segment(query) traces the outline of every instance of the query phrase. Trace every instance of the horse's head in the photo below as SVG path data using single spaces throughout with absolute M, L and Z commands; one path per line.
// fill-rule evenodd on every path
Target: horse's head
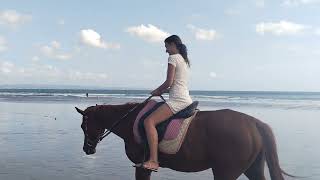
M 127 103 L 123 105 L 98 105 L 89 107 L 83 111 L 76 107 L 76 109 L 83 117 L 81 127 L 84 133 L 84 143 L 83 148 L 84 152 L 88 155 L 96 153 L 96 147 L 99 142 L 105 137 L 112 132 L 119 136 L 119 137 L 126 138 L 131 131 L 128 130 L 132 128 L 133 123 L 119 123 L 121 122 L 130 120 L 134 119 L 143 106 L 142 106 L 134 112 L 132 111 L 138 107 L 139 103 Z M 104 130 L 107 129 L 107 131 Z
M 76 107 L 76 110 L 83 116 L 82 121 L 81 127 L 84 133 L 84 141 L 83 150 L 87 155 L 94 154 L 96 151 L 96 147 L 98 143 L 100 140 L 100 138 L 103 133 L 105 129 L 102 123 L 97 116 L 97 115 L 93 109 L 96 107 L 89 107 L 84 111 Z

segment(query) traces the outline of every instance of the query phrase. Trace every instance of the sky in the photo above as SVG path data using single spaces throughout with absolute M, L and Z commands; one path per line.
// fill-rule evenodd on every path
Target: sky
M 0 14 L 0 85 L 7 84 L 29 84 L 70 85 L 143 89 L 154 89 L 165 81 L 166 76 L 168 56 L 165 52 L 163 40 L 170 35 L 175 34 L 179 35 L 187 47 L 191 64 L 189 90 L 223 90 L 246 91 L 320 91 L 320 0 L 227 0 L 223 1 L 211 0 L 190 1 L 186 0 L 172 0 L 152 1 L 144 0 L 130 1 L 116 0 L 86 1 L 66 0 L 47 1 L 29 0 L 25 1 L 17 0 L 1 1 Z

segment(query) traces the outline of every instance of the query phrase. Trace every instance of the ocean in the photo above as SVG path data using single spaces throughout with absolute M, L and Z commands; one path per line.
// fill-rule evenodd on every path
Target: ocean
M 189 91 L 194 101 L 195 100 L 199 101 L 202 106 L 207 106 L 246 107 L 259 107 L 292 109 L 310 109 L 319 110 L 320 106 L 320 92 L 283 92 L 243 91 Z M 136 101 L 138 102 L 149 97 L 149 91 L 145 90 L 92 90 L 70 89 L 0 89 L 0 100 L 3 101 L 20 102 L 18 101 L 27 102 L 61 102 L 59 101 L 69 102 L 88 103 L 92 102 L 101 103 L 107 103 L 118 102 L 123 100 L 128 101 Z M 164 94 L 164 98 L 168 98 L 168 94 Z M 86 95 L 88 92 L 88 98 Z
M 84 109 L 89 106 L 97 104 L 120 104 L 128 102 L 141 102 L 150 96 L 148 90 L 96 90 L 44 89 L 0 89 L 0 146 L 0 179 L 13 180 L 50 179 L 66 179 L 70 180 L 95 179 L 127 180 L 134 179 L 134 170 L 131 166 L 132 164 L 125 155 L 123 141 L 113 134 L 98 145 L 96 154 L 87 157 L 82 150 L 83 134 L 80 128 L 81 116 L 75 111 L 74 106 Z M 320 180 L 320 156 L 316 153 L 320 152 L 320 146 L 316 139 L 320 137 L 319 125 L 320 109 L 320 92 L 270 92 L 248 91 L 190 91 L 192 99 L 199 101 L 199 110 L 214 110 L 227 108 L 243 112 L 253 116 L 269 124 L 272 128 L 277 140 L 279 158 L 281 167 L 287 172 L 299 176 L 306 176 L 308 180 Z M 160 169 L 159 173 L 153 173 L 152 179 L 158 180 L 162 179 L 171 180 L 189 180 L 197 178 L 203 180 L 213 179 L 211 170 L 195 173 L 186 173 L 178 172 L 168 169 Z M 246 176 L 241 176 L 238 180 L 246 180 Z M 266 168 L 266 176 L 270 179 Z M 169 98 L 165 93 L 164 97 Z

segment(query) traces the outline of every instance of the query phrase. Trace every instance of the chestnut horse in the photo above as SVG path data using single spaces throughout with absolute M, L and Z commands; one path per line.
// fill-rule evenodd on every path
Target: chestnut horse
M 277 152 L 275 138 L 270 127 L 268 125 L 253 117 L 240 112 L 227 109 L 212 111 L 199 111 L 191 123 L 180 150 L 176 154 L 170 155 L 159 152 L 159 162 L 161 167 L 183 172 L 196 172 L 206 170 L 211 167 L 215 180 L 235 180 L 243 173 L 251 180 L 265 180 L 264 171 L 265 160 L 269 169 L 270 175 L 272 180 L 284 180 L 283 174 L 291 176 L 283 171 L 280 167 Z M 111 132 L 115 134 L 124 140 L 126 155 L 133 163 L 140 163 L 145 159 L 144 148 L 135 142 L 133 134 L 133 125 L 137 115 L 147 102 L 146 100 L 142 103 L 129 103 L 118 105 L 98 105 L 88 107 L 85 111 L 76 108 L 79 113 L 83 115 L 81 127 L 85 135 L 83 149 L 87 155 L 95 153 L 97 144 L 102 138 L 106 136 L 105 129 L 109 130 L 107 135 Z M 135 176 L 137 180 L 150 180 L 151 172 L 140 168 L 136 168 Z

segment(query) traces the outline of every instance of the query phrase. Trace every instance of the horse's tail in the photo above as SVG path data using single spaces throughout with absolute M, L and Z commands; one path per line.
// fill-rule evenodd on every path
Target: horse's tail
M 275 138 L 271 128 L 266 124 L 260 121 L 259 120 L 256 124 L 259 131 L 262 137 L 263 141 L 263 147 L 266 157 L 267 164 L 268 166 L 271 179 L 272 180 L 284 180 L 284 178 L 282 174 L 284 174 L 291 177 L 297 177 L 287 173 L 280 168 Z

